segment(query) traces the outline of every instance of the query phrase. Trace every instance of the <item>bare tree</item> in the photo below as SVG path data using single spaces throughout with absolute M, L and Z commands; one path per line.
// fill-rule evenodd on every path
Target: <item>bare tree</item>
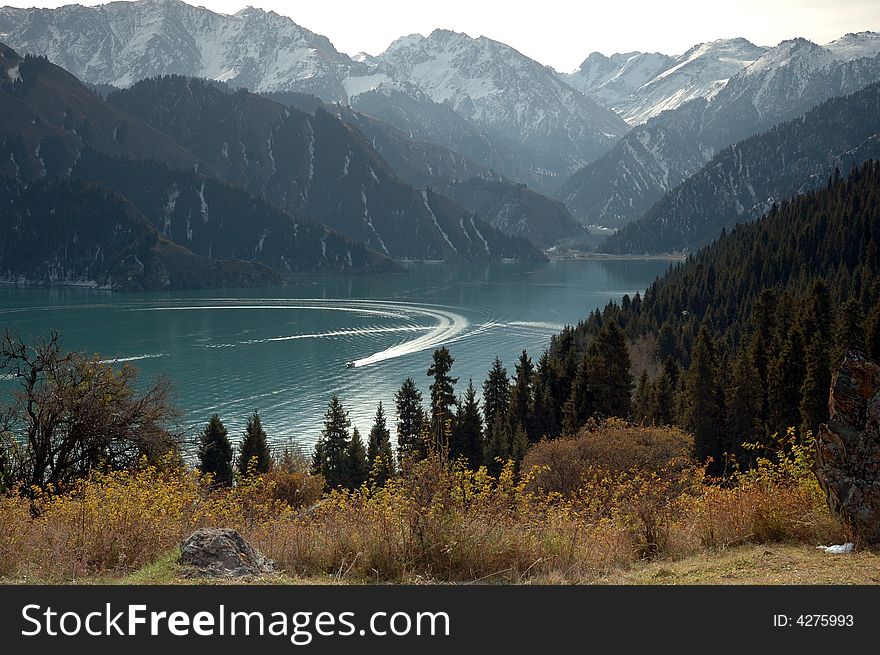
M 168 379 L 158 378 L 143 394 L 134 390 L 138 371 L 128 364 L 117 370 L 97 357 L 63 351 L 58 332 L 29 344 L 7 329 L 0 339 L 0 375 L 17 381 L 19 385 L 12 393 L 12 403 L 0 409 L 0 437 L 9 477 L 14 481 L 43 488 L 48 484 L 62 485 L 99 467 L 118 468 L 130 467 L 143 456 L 153 461 L 178 447 L 180 440 L 179 413 L 170 403 L 171 388 Z

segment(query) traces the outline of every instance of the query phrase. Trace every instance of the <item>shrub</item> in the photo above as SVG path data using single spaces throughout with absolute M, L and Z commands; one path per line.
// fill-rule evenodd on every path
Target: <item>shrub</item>
M 694 439 L 676 428 L 664 427 L 647 427 L 629 424 L 619 419 L 608 419 L 604 422 L 588 424 L 574 437 L 539 442 L 530 449 L 523 460 L 523 470 L 540 469 L 534 480 L 534 488 L 570 496 L 580 489 L 585 477 L 594 476 L 597 471 L 614 475 L 634 471 L 649 474 L 662 472 L 666 475 L 675 475 L 691 466 L 690 456 Z

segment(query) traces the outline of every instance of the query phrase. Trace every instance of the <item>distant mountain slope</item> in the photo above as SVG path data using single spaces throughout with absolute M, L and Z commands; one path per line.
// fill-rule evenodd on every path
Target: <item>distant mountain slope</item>
M 165 236 L 202 256 L 259 261 L 285 273 L 382 270 L 395 267 L 387 259 L 303 217 L 301 213 L 286 213 L 238 189 L 225 185 L 204 173 L 216 173 L 213 169 L 166 134 L 95 96 L 65 71 L 41 58 L 20 58 L 10 49 L 0 46 L 0 172 L 28 181 L 45 177 L 79 176 L 128 196 Z
M 613 108 L 622 100 L 635 92 L 645 84 L 670 67 L 675 58 L 661 53 L 644 53 L 640 52 L 618 53 L 608 56 L 598 52 L 593 52 L 585 59 L 577 70 L 569 74 L 559 75 L 563 80 L 580 91 L 595 98 L 606 106 Z
M 107 186 L 132 201 L 166 238 L 204 256 L 260 262 L 286 275 L 306 273 L 357 273 L 398 270 L 389 259 L 323 225 L 294 216 L 267 202 L 249 195 L 238 188 L 210 177 L 174 170 L 154 162 L 110 158 L 85 149 L 72 169 L 71 176 Z
M 506 234 L 524 237 L 541 247 L 551 247 L 560 241 L 582 238 L 586 234 L 580 223 L 574 219 L 562 203 L 531 190 L 475 163 L 455 152 L 433 144 L 414 140 L 395 128 L 351 109 L 338 107 L 336 111 L 344 121 L 357 127 L 400 177 L 418 188 L 430 188 L 448 197 Z
M 504 179 L 475 177 L 465 180 L 438 180 L 433 188 L 492 224 L 496 228 L 505 233 L 525 238 L 543 248 L 549 248 L 561 242 L 583 239 L 587 234 L 583 227 L 574 219 L 562 203 L 529 189 L 526 185 L 514 183 Z
M 335 49 L 327 38 L 313 33 L 284 16 L 249 7 L 229 16 L 174 0 L 141 0 L 88 7 L 70 5 L 56 9 L 0 8 L 0 33 L 9 44 L 26 53 L 45 55 L 90 84 L 124 87 L 156 75 L 173 74 L 213 79 L 256 92 L 309 92 L 328 102 L 348 104 L 398 128 L 416 138 L 448 147 L 513 179 L 545 190 L 557 187 L 571 172 L 601 154 L 628 128 L 621 119 L 559 81 L 553 71 L 500 44 L 486 40 L 469 40 L 482 51 L 480 77 L 495 80 L 497 101 L 487 105 L 486 97 L 474 96 L 483 107 L 478 117 L 463 104 L 453 107 L 434 97 L 435 87 L 422 88 L 413 77 L 399 75 L 400 55 L 392 66 L 380 57 L 351 58 Z M 473 92 L 473 80 L 461 79 L 460 97 Z
M 64 145 L 69 157 L 58 165 L 69 168 L 77 150 L 85 146 L 110 155 L 156 159 L 181 168 L 193 168 L 199 160 L 169 137 L 143 122 L 109 105 L 85 87 L 70 73 L 40 57 L 23 57 L 0 42 L 0 116 L 0 134 L 14 135 L 20 138 L 34 158 L 33 165 L 40 167 L 40 140 L 48 136 L 54 137 Z
M 141 0 L 137 2 L 116 2 L 90 7 L 72 4 L 55 9 L 19 9 L 8 7 L 0 8 L 0 32 L 7 43 L 21 52 L 41 54 L 86 82 L 126 87 L 142 79 L 163 74 L 177 74 L 215 79 L 239 87 L 262 91 L 286 91 L 294 88 L 329 99 L 344 100 L 346 96 L 342 82 L 357 64 L 334 48 L 328 39 L 299 26 L 285 16 L 249 7 L 231 15 L 224 15 L 175 0 Z
M 836 166 L 845 172 L 875 155 L 880 132 L 880 83 L 875 83 L 854 94 L 826 101 L 800 118 L 779 125 L 771 130 L 724 149 L 698 172 L 667 194 L 641 219 L 628 225 L 607 240 L 601 247 L 602 251 L 622 253 L 664 252 L 695 249 L 716 237 L 724 227 L 753 219 L 767 211 L 773 203 L 805 192 L 825 183 Z
M 655 53 L 632 53 L 607 57 L 595 52 L 581 65 L 579 70 L 564 78 L 569 84 L 602 101 L 617 112 L 630 124 L 641 124 L 664 111 L 677 108 L 689 100 L 699 98 L 710 99 L 722 89 L 729 79 L 756 61 L 767 50 L 741 38 L 719 40 L 695 45 L 681 56 L 669 57 Z
M 535 167 L 546 169 L 547 175 L 559 175 L 573 171 L 605 152 L 629 128 L 620 118 L 560 81 L 552 69 L 541 65 L 508 46 L 484 37 L 473 39 L 466 35 L 445 30 L 435 30 L 430 36 L 412 35 L 397 40 L 378 58 L 382 69 L 395 79 L 412 83 L 436 101 L 448 105 L 474 124 L 510 142 L 524 145 L 533 154 Z
M 295 214 L 319 217 L 322 222 L 382 253 L 397 258 L 468 260 L 490 261 L 505 257 L 528 259 L 542 257 L 529 243 L 503 235 L 485 222 L 464 216 L 467 212 L 434 195 L 419 191 L 399 179 L 360 132 L 320 108 L 312 115 L 244 91 L 227 93 L 203 81 L 174 76 L 144 80 L 131 88 L 108 95 L 108 104 L 136 115 L 174 138 L 226 181 Z
M 880 57 L 873 53 L 880 48 L 880 34 L 858 38 L 860 47 L 845 48 L 841 39 L 834 48 L 825 48 L 801 39 L 784 42 L 768 51 L 756 62 L 736 75 L 709 101 L 702 98 L 692 100 L 673 110 L 663 113 L 632 130 L 605 155 L 572 176 L 557 193 L 575 217 L 585 223 L 617 227 L 639 218 L 667 191 L 698 170 L 720 149 L 803 113 L 828 98 L 851 93 L 880 78 Z
M 3 281 L 36 284 L 71 284 L 132 291 L 209 287 L 267 286 L 281 283 L 282 278 L 269 268 L 258 264 L 200 257 L 160 236 L 150 222 L 127 201 L 103 189 L 74 180 L 44 179 L 25 185 L 10 176 L 0 176 L 0 277 Z

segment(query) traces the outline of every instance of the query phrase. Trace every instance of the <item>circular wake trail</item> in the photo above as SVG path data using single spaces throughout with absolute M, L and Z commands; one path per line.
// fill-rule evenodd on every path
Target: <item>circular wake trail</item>
M 414 304 L 398 301 L 386 301 L 331 299 L 262 299 L 253 303 L 192 305 L 138 308 L 128 311 L 193 311 L 243 309 L 301 309 L 349 312 L 410 321 L 427 318 L 436 322 L 431 326 L 408 325 L 393 327 L 371 327 L 337 330 L 318 333 L 270 337 L 239 342 L 234 344 L 213 344 L 206 347 L 220 348 L 248 344 L 287 341 L 299 339 L 341 336 L 354 336 L 392 332 L 425 332 L 417 337 L 348 363 L 351 368 L 359 368 L 429 349 L 460 340 L 469 326 L 468 318 L 439 306 Z M 475 334 L 493 327 L 495 323 L 487 323 L 473 332 Z
M 447 310 L 421 307 L 413 305 L 405 308 L 411 315 L 429 317 L 434 319 L 438 322 L 425 334 L 400 344 L 388 348 L 352 362 L 353 368 L 359 368 L 425 350 L 434 348 L 457 338 L 468 327 L 469 322 L 464 316 Z

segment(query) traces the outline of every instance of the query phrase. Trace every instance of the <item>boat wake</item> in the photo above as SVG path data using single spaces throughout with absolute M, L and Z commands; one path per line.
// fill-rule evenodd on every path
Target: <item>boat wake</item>
M 351 368 L 359 368 L 440 346 L 458 339 L 470 324 L 464 316 L 448 310 L 440 308 L 415 305 L 405 305 L 400 307 L 405 310 L 414 318 L 419 317 L 435 319 L 436 324 L 424 334 L 363 358 L 354 360 L 347 365 Z
M 382 301 L 339 299 L 261 299 L 252 303 L 239 300 L 225 304 L 213 299 L 202 305 L 192 304 L 134 309 L 130 311 L 194 311 L 243 309 L 302 310 L 315 310 L 349 312 L 365 316 L 375 316 L 400 320 L 404 325 L 384 327 L 373 326 L 313 333 L 286 335 L 247 340 L 232 343 L 208 344 L 207 348 L 224 348 L 261 343 L 280 342 L 302 339 L 355 336 L 388 333 L 420 333 L 415 337 L 364 357 L 347 362 L 348 368 L 360 368 L 426 350 L 457 341 L 472 333 L 465 333 L 470 324 L 467 318 L 445 307 L 432 305 L 415 304 L 398 301 Z M 484 324 L 471 332 L 477 334 L 490 328 L 495 324 Z M 426 319 L 434 324 L 424 326 Z

